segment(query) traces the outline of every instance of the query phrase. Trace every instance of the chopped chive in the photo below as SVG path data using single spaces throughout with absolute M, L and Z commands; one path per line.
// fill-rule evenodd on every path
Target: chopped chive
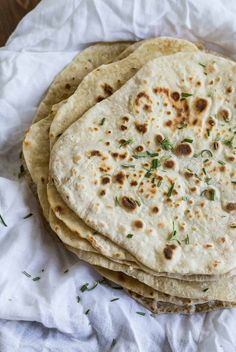
M 209 183 L 212 178 L 207 177 L 205 180 L 206 184 L 209 185 Z
M 209 138 L 210 134 L 210 129 L 205 130 L 207 131 L 207 135 Z
M 232 138 L 227 140 L 225 138 L 222 142 L 222 143 L 230 148 L 233 148 L 233 143 L 234 135 Z
M 107 118 L 102 118 L 102 119 L 99 124 L 100 126 L 104 125 L 104 123 L 106 119 Z
M 225 162 L 224 162 L 220 160 L 218 160 L 218 163 L 221 165 L 225 165 Z
M 139 200 L 135 200 L 136 204 L 140 207 L 141 206 L 141 202 Z
M 182 122 L 182 123 L 176 128 L 180 130 L 187 127 L 187 124 Z
M 90 311 L 90 309 L 87 309 L 86 313 L 85 311 L 85 315 L 88 315 Z
M 170 150 L 174 147 L 173 146 L 170 141 L 166 138 L 165 137 L 161 143 L 161 146 L 163 150 Z
M 172 194 L 174 189 L 175 183 L 173 183 L 169 189 L 167 195 L 167 197 L 171 197 Z
M 152 162 L 152 169 L 157 169 L 161 164 L 159 160 L 157 159 L 153 159 Z
M 152 168 L 148 169 L 144 176 L 144 177 L 149 178 L 151 177 L 152 173 Z
M 232 180 L 231 183 L 236 185 L 236 181 Z
M 80 296 L 78 296 L 76 298 L 78 304 L 80 301 Z
M 207 199 L 211 201 L 214 201 L 215 199 L 215 190 L 213 189 L 207 189 L 209 190 L 205 189 L 207 190 L 202 191 L 200 195 L 203 196 L 203 195 L 206 196 Z
M 121 167 L 126 168 L 135 168 L 135 165 L 122 164 Z
M 116 339 L 113 339 L 111 345 L 110 349 L 111 349 L 115 346 L 117 342 Z
M 180 98 L 181 101 L 186 99 L 187 98 L 191 96 L 193 96 L 193 94 L 185 93 L 181 93 L 181 100 Z
M 121 142 L 119 146 L 120 148 L 127 145 L 132 144 L 134 143 L 134 139 L 130 138 L 127 140 L 125 140 Z
M 143 316 L 145 316 L 145 313 L 143 312 L 136 312 L 136 314 Z
M 211 151 L 207 149 L 205 149 L 200 152 L 201 157 L 204 157 L 204 155 L 209 157 L 213 157 L 213 155 Z
M 187 236 L 181 241 L 184 242 L 187 246 L 190 242 L 189 241 L 189 236 L 187 233 Z
M 198 64 L 204 68 L 206 68 L 206 65 L 205 65 L 201 63 Z
M 116 195 L 115 200 L 115 206 L 120 206 L 120 203 L 118 197 Z
M 0 214 L 0 220 L 3 225 L 3 226 L 7 227 L 7 225 L 2 216 Z
M 160 178 L 159 181 L 157 183 L 157 187 L 160 187 L 162 183 L 162 180 Z
M 205 292 L 209 290 L 209 289 L 210 288 L 206 288 L 201 291 Z
M 21 272 L 26 276 L 30 278 L 32 276 L 30 274 L 25 271 Z
M 181 244 L 179 240 L 178 240 L 176 236 L 177 236 L 177 230 L 176 232 L 174 221 L 172 223 L 172 227 L 173 227 L 172 231 L 169 236 L 168 239 L 170 241 L 177 241 L 179 245 L 180 244 Z
M 187 138 L 184 139 L 180 142 L 182 143 L 187 142 L 188 143 L 192 143 L 193 141 L 193 139 Z
M 159 155 L 159 153 L 146 151 L 145 152 L 133 154 L 132 156 L 136 159 L 147 157 L 149 156 L 150 157 L 155 157 Z
M 203 173 L 206 175 L 207 175 L 207 173 L 205 169 L 206 168 L 202 168 Z
M 84 292 L 88 289 L 88 285 L 90 284 L 87 283 L 85 284 L 80 287 L 80 291 L 83 292 Z
M 115 299 L 111 299 L 110 302 L 113 302 L 119 300 L 119 298 L 113 298 Z
M 125 237 L 130 238 L 134 237 L 133 236 L 133 234 L 129 234 Z
M 40 280 L 40 277 L 36 277 L 32 279 L 32 281 L 36 281 Z
M 202 180 L 200 176 L 195 173 L 196 174 L 194 174 L 197 179 L 201 181 Z
M 32 216 L 34 214 L 30 213 L 28 214 L 24 217 L 22 218 L 25 219 L 26 219 Z
M 236 228 L 236 222 L 232 222 L 230 225 L 231 228 Z

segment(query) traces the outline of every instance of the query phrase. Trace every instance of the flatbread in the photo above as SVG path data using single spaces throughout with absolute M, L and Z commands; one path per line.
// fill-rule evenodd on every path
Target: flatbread
M 89 47 L 78 54 L 56 77 L 50 86 L 39 106 L 34 117 L 34 123 L 46 117 L 50 112 L 53 105 L 67 98 L 74 93 L 74 92 L 83 78 L 90 72 L 100 65 L 110 62 L 117 58 L 119 54 L 120 54 L 132 44 L 132 42 L 117 42 L 113 43 L 99 43 Z M 121 59 L 132 52 L 131 47 L 126 53 L 122 54 Z M 137 42 L 133 49 L 134 50 L 137 46 Z
M 51 153 L 51 173 L 58 191 L 66 203 L 82 220 L 136 257 L 139 262 L 157 272 L 166 272 L 183 275 L 195 274 L 206 275 L 224 274 L 235 268 L 236 259 L 234 255 L 236 243 L 235 215 L 236 211 L 236 166 L 234 134 L 235 124 L 235 104 L 234 97 L 236 64 L 231 61 L 208 54 L 200 53 L 180 53 L 170 56 L 156 59 L 148 63 L 116 93 L 90 110 L 68 128 L 55 145 Z M 138 153 L 141 147 L 144 154 Z M 101 118 L 105 121 L 101 126 Z

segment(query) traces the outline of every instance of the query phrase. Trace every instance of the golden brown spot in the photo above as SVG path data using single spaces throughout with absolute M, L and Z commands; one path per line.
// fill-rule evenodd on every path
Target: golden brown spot
M 175 249 L 177 248 L 176 245 L 172 244 L 173 245 L 166 245 L 166 246 L 163 251 L 165 258 L 169 260 L 172 259 L 173 254 Z
M 235 211 L 236 211 L 236 203 L 231 202 L 227 204 L 226 205 L 225 207 L 226 211 L 230 212 Z
M 105 145 L 109 146 L 110 144 L 109 140 L 108 142 L 105 143 Z
M 208 124 L 213 127 L 215 125 L 215 121 L 211 116 L 208 120 Z
M 166 160 L 164 163 L 164 167 L 168 168 L 169 169 L 170 169 L 174 168 L 175 164 L 175 161 L 173 160 Z
M 120 130 L 124 131 L 127 130 L 127 126 L 123 125 L 121 125 L 120 128 Z
M 136 128 L 138 132 L 139 132 L 143 134 L 147 132 L 147 125 L 146 123 L 142 124 L 140 124 L 136 122 L 135 125 Z
M 195 103 L 195 107 L 196 111 L 200 113 L 204 111 L 207 108 L 208 102 L 206 99 L 200 98 L 198 99 L 197 99 Z
M 226 90 L 226 93 L 230 93 L 228 94 L 232 93 L 232 87 L 228 87 Z
M 229 111 L 225 109 L 221 109 L 219 113 L 219 115 L 223 120 L 227 122 L 229 119 Z
M 106 191 L 105 190 L 101 190 L 100 192 L 100 196 L 104 196 L 106 193 Z
M 58 207 L 57 205 L 54 209 L 55 213 L 62 213 L 63 211 L 62 207 L 58 205 Z
M 103 177 L 102 178 L 101 183 L 104 185 L 110 183 L 110 177 L 105 176 Z
M 167 88 L 157 87 L 153 89 L 153 92 L 156 94 L 160 93 L 164 93 L 165 95 L 169 96 L 169 90 Z
M 97 102 L 101 102 L 105 97 L 99 96 L 97 96 L 96 99 Z
M 201 82 L 199 81 L 197 81 L 196 84 L 196 86 L 201 86 Z
M 124 208 L 127 208 L 125 209 L 133 211 L 135 208 L 136 210 L 137 204 L 134 199 L 130 197 L 124 196 L 121 201 Z
M 195 125 L 198 123 L 198 119 L 196 119 L 198 118 L 194 119 L 192 124 Z
M 97 150 L 94 150 L 90 152 L 90 156 L 102 156 L 101 152 Z
M 139 229 L 143 228 L 143 222 L 140 220 L 136 220 L 133 222 L 133 226 Z
M 157 214 L 159 212 L 159 208 L 156 206 L 155 206 L 152 208 L 152 212 L 155 214 Z
M 205 243 L 204 248 L 212 248 L 215 247 L 211 244 L 206 244 Z
M 151 98 L 149 96 L 146 92 L 142 91 L 143 92 L 138 93 L 135 99 L 135 105 L 140 106 L 140 101 L 143 97 L 144 98 L 149 102 L 151 102 Z
M 109 84 L 105 83 L 104 83 L 103 87 L 102 87 L 104 91 L 107 95 L 111 95 L 113 93 L 113 89 Z
M 192 192 L 196 192 L 197 190 L 198 189 L 194 186 L 195 187 L 191 187 L 190 190 Z
M 185 178 L 189 179 L 189 178 L 193 177 L 194 174 L 193 173 L 189 171 L 185 171 L 184 174 Z
M 225 172 L 226 171 L 226 167 L 223 165 L 219 167 L 220 172 Z
M 128 154 L 126 153 L 128 152 L 123 152 L 125 153 L 120 153 L 119 155 L 119 159 L 123 160 L 124 159 L 126 158 Z
M 143 108 L 146 112 L 152 112 L 152 108 L 151 105 L 147 104 L 145 104 Z
M 126 116 L 125 116 L 123 117 L 122 118 L 123 122 L 128 122 L 129 120 L 130 119 Z
M 142 152 L 144 149 L 144 147 L 140 145 L 139 147 L 138 145 L 135 149 L 136 152 Z
M 172 124 L 173 123 L 172 120 L 169 120 L 165 122 L 165 125 L 168 127 L 170 127 Z
M 225 243 L 226 240 L 225 237 L 220 237 L 219 239 L 218 237 L 218 242 L 221 243 Z
M 228 156 L 226 157 L 227 161 L 232 162 L 236 159 L 235 158 L 234 156 Z
M 66 89 L 70 89 L 71 87 L 71 86 L 68 82 L 65 86 Z
M 45 178 L 43 177 L 41 177 L 41 181 L 43 185 L 45 182 Z
M 106 173 L 110 171 L 111 169 L 111 167 L 107 165 L 103 164 L 105 165 L 100 166 L 99 169 L 101 172 L 105 172 Z
M 115 159 L 117 159 L 119 155 L 117 152 L 113 152 L 112 154 L 111 152 L 112 157 Z
M 172 94 L 171 92 L 171 97 L 174 101 L 178 101 L 180 98 L 180 94 L 177 92 L 173 92 Z
M 192 148 L 190 144 L 188 143 L 182 143 L 178 145 L 175 149 L 175 153 L 178 155 L 183 156 L 187 156 L 191 154 L 192 152 Z
M 125 180 L 125 173 L 121 171 L 119 172 L 114 176 L 114 180 L 115 182 L 120 184 L 123 185 Z
M 138 182 L 136 181 L 131 181 L 130 185 L 133 186 L 137 186 L 138 184 Z
M 157 144 L 160 144 L 164 139 L 163 135 L 159 134 L 158 133 L 155 137 L 155 140 Z

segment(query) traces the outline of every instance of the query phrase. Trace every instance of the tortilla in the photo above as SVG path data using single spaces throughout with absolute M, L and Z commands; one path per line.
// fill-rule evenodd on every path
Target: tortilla
M 148 63 L 116 93 L 87 112 L 77 121 L 69 127 L 56 143 L 51 153 L 51 173 L 58 191 L 66 203 L 82 220 L 136 257 L 139 262 L 157 272 L 166 272 L 184 275 L 213 275 L 224 274 L 235 268 L 236 260 L 234 254 L 236 243 L 235 213 L 236 209 L 236 165 L 234 136 L 235 120 L 235 104 L 234 97 L 236 64 L 231 61 L 208 54 L 200 53 L 180 53 L 170 56 L 156 59 Z

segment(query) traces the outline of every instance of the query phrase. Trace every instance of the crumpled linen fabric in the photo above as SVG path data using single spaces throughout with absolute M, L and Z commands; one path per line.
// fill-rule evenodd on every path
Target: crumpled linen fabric
M 23 177 L 19 177 L 21 161 L 19 155 L 24 134 L 31 122 L 37 106 L 51 81 L 55 76 L 77 53 L 88 45 L 98 41 L 137 40 L 162 35 L 179 37 L 203 42 L 209 48 L 236 59 L 236 5 L 234 1 L 213 0 L 207 1 L 137 0 L 42 0 L 38 6 L 22 20 L 4 47 L 0 49 L 0 214 L 8 227 L 0 224 L 0 352 L 27 351 L 93 351 L 146 351 L 150 352 L 173 351 L 235 351 L 236 347 L 235 325 L 236 321 L 236 313 L 234 309 L 187 316 L 178 314 L 155 316 L 127 296 L 123 290 L 118 290 L 106 285 L 100 284 L 92 291 L 82 293 L 80 287 L 87 282 L 91 285 L 101 278 L 92 268 L 67 251 L 48 227 L 43 219 L 39 206 Z M 141 310 L 146 316 L 137 315 Z M 34 215 L 25 218 L 30 212 Z M 115 297 L 120 299 L 111 302 Z

